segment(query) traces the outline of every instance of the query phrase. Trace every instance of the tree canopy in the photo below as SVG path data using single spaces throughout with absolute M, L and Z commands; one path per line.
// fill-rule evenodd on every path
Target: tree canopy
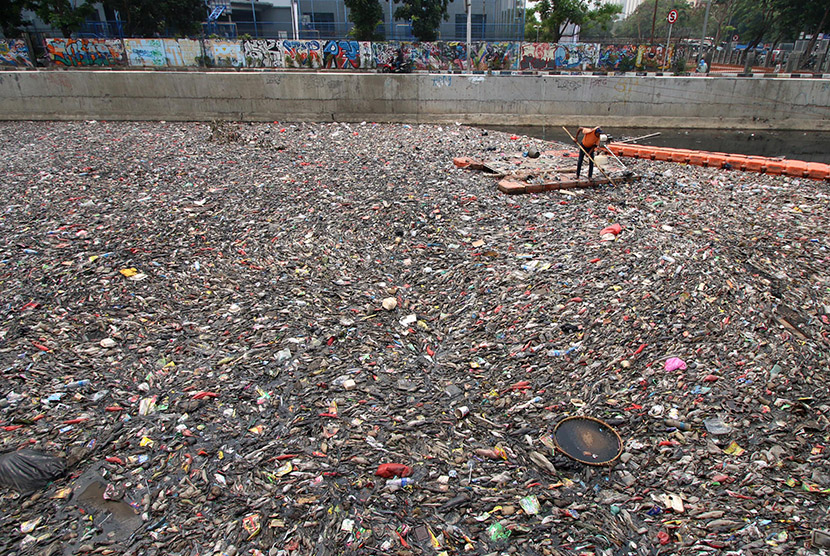
M 81 27 L 88 17 L 92 15 L 95 11 L 92 5 L 88 3 L 82 3 L 77 5 L 69 0 L 30 0 L 26 2 L 25 7 L 33 11 L 43 22 L 47 23 L 53 27 L 59 29 L 65 38 L 71 37 L 71 33 Z
M 617 15 L 621 12 L 621 8 L 614 4 L 602 4 L 597 0 L 540 0 L 532 10 L 534 17 L 528 20 L 525 29 L 525 35 L 528 40 L 535 40 L 537 36 L 540 41 L 551 42 L 558 42 L 569 25 L 573 24 L 585 28 L 590 28 L 595 26 L 607 28 Z
M 0 29 L 5 37 L 10 38 L 17 38 L 22 36 L 22 26 L 27 24 L 22 15 L 23 10 L 25 6 L 25 0 L 0 0 Z
M 402 20 L 411 20 L 412 34 L 421 42 L 435 41 L 438 37 L 438 29 L 442 20 L 448 20 L 448 7 L 450 0 L 400 0 L 401 6 L 394 11 L 394 18 Z
M 738 34 L 740 44 L 748 44 L 752 47 L 765 43 L 776 43 L 795 40 L 802 33 L 815 36 L 819 33 L 830 31 L 830 16 L 825 16 L 830 10 L 830 3 L 826 0 L 712 0 L 707 35 L 713 37 L 716 45 Z M 672 9 L 677 9 L 679 17 L 673 28 L 673 37 L 700 38 L 706 5 L 702 3 L 696 8 L 681 0 L 656 0 L 657 12 L 654 39 L 658 43 L 667 33 L 666 14 Z M 646 0 L 629 17 L 616 23 L 613 28 L 613 36 L 645 40 L 650 39 L 655 3 Z
M 357 40 L 364 41 L 378 40 L 382 38 L 377 32 L 377 26 L 382 22 L 383 14 L 382 8 L 378 0 L 344 0 L 346 6 L 349 10 L 349 20 L 355 25 L 350 32 Z
M 126 36 L 145 37 L 150 37 L 168 30 L 184 35 L 199 32 L 200 24 L 206 17 L 206 9 L 201 0 L 102 0 L 103 5 L 110 10 L 117 10 Z

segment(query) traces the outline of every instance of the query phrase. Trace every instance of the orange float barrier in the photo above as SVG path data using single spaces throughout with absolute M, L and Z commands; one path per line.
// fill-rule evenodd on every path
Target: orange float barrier
M 827 164 L 817 163 L 807 163 L 807 172 L 806 177 L 819 180 L 823 179 L 827 180 L 830 179 L 830 168 Z
M 735 169 L 744 170 L 746 163 L 747 159 L 745 156 L 737 155 L 726 155 L 726 164 L 728 164 L 731 169 Z
M 780 175 L 784 173 L 786 169 L 786 163 L 784 160 L 776 159 L 768 159 L 766 163 L 766 167 L 765 169 L 766 173 L 773 175 Z
M 684 149 L 678 149 L 671 152 L 669 157 L 670 161 L 682 163 L 689 162 L 690 156 L 691 151 Z
M 607 148 L 617 156 L 637 158 L 651 160 L 686 163 L 699 166 L 715 168 L 731 168 L 731 169 L 797 177 L 805 177 L 818 180 L 830 180 L 830 165 L 826 164 L 774 158 L 692 150 L 618 143 L 609 143 Z
M 710 167 L 719 168 L 723 168 L 727 160 L 728 156 L 721 153 L 709 153 L 707 157 L 707 161 L 705 166 Z
M 761 157 L 747 157 L 744 165 L 741 169 L 747 171 L 752 171 L 761 173 L 766 171 L 768 159 Z
M 694 165 L 701 166 L 705 166 L 708 159 L 708 154 L 703 152 L 698 151 L 694 151 L 690 153 L 688 163 Z
M 806 177 L 807 173 L 807 162 L 799 161 L 786 161 L 786 167 L 785 174 L 789 176 L 800 177 Z

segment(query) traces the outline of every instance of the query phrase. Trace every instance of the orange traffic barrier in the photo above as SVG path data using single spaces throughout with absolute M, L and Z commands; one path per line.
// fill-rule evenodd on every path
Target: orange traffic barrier
M 729 168 L 737 170 L 751 171 L 776 175 L 787 175 L 797 177 L 805 177 L 818 180 L 830 180 L 830 164 L 819 163 L 744 155 L 650 146 L 610 143 L 608 147 L 610 151 L 619 156 L 661 161 L 682 162 L 694 165 L 716 168 Z

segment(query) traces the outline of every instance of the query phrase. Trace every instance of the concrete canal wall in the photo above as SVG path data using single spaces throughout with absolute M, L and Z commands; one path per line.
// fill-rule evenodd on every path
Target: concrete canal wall
M 389 74 L 271 71 L 90 71 L 74 69 L 70 71 L 0 71 L 0 120 L 72 120 L 76 119 L 202 121 L 217 119 L 248 121 L 366 121 L 424 123 L 459 122 L 474 125 L 555 125 L 598 124 L 621 127 L 663 127 L 816 130 L 830 130 L 830 80 L 803 78 L 558 75 L 448 74 Z

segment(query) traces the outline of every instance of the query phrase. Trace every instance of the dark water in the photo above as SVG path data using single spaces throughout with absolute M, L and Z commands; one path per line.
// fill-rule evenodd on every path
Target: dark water
M 692 149 L 739 154 L 777 157 L 814 162 L 830 163 L 830 133 L 823 132 L 765 131 L 738 131 L 692 130 L 649 128 L 628 129 L 607 127 L 603 126 L 603 130 L 617 140 L 632 138 L 658 132 L 661 135 L 636 142 L 645 145 Z M 507 127 L 502 126 L 489 128 L 521 135 L 567 143 L 571 142 L 567 135 L 560 126 Z

